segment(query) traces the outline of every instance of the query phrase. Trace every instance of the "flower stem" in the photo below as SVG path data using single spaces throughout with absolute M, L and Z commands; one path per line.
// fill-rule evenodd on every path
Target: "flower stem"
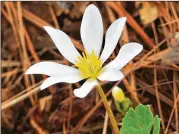
M 106 97 L 101 86 L 98 84 L 97 88 L 102 100 L 104 105 L 107 112 L 112 126 L 115 134 L 119 134 L 119 129 L 117 125 L 117 123 L 115 119 L 111 109 L 109 105 Z

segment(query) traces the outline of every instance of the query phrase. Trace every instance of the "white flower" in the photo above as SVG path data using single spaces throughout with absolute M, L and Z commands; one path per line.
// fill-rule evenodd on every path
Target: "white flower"
M 100 56 L 103 38 L 103 25 L 101 15 L 98 9 L 93 5 L 89 5 L 86 9 L 82 19 L 81 30 L 80 29 L 81 34 L 81 38 L 84 45 L 85 51 L 82 56 L 80 54 L 77 50 L 72 43 L 70 39 L 65 33 L 61 31 L 47 26 L 43 26 L 52 39 L 54 43 L 62 55 L 70 62 L 76 65 L 76 68 L 52 62 L 40 62 L 32 66 L 27 70 L 26 74 L 43 74 L 51 76 L 45 80 L 41 86 L 41 89 L 44 89 L 54 84 L 62 82 L 71 83 L 75 83 L 80 81 L 84 79 L 87 79 L 85 83 L 78 89 L 75 89 L 74 92 L 75 95 L 80 98 L 84 98 L 92 89 L 92 88 L 98 84 L 97 79 L 103 81 L 118 81 L 124 78 L 123 73 L 119 70 L 123 68 L 127 63 L 142 51 L 143 46 L 137 43 L 129 43 L 121 47 L 118 55 L 113 61 L 102 67 L 103 64 L 108 58 L 112 53 L 116 46 L 123 29 L 126 21 L 126 17 L 121 18 L 112 23 L 106 33 L 104 48 Z

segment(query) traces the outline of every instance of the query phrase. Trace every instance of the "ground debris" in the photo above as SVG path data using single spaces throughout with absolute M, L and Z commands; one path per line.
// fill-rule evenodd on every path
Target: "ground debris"
M 71 65 L 60 53 L 49 36 L 45 31 L 43 27 L 45 25 L 60 29 L 66 33 L 73 41 L 81 54 L 82 44 L 80 33 L 80 27 L 84 11 L 89 4 L 95 4 L 99 9 L 102 15 L 104 27 L 104 32 L 106 32 L 111 23 L 120 17 L 127 16 L 126 26 L 118 43 L 115 50 L 108 60 L 108 62 L 116 57 L 119 51 L 121 46 L 129 42 L 137 42 L 143 45 L 144 49 L 139 55 L 122 70 L 127 75 L 123 81 L 115 83 L 102 83 L 104 91 L 108 96 L 108 100 L 112 100 L 112 96 L 109 93 L 111 88 L 116 84 L 122 88 L 124 92 L 132 101 L 132 106 L 138 105 L 135 101 L 133 95 L 144 104 L 150 104 L 153 109 L 153 113 L 159 115 L 162 121 L 162 126 L 161 133 L 172 134 L 179 132 L 178 109 L 174 105 L 178 95 L 179 71 L 179 17 L 179 3 L 174 1 L 170 2 L 118 2 L 87 2 L 89 1 L 81 2 L 64 1 L 44 2 L 33 1 L 29 2 L 7 2 L 3 1 L 1 5 L 1 60 L 1 81 L 2 105 L 8 106 L 2 112 L 2 121 L 1 125 L 3 133 L 21 134 L 32 134 L 37 133 L 41 134 L 62 133 L 73 133 L 72 129 L 79 133 L 102 133 L 103 129 L 105 114 L 105 110 L 95 89 L 84 99 L 76 98 L 73 94 L 73 90 L 80 87 L 83 82 L 70 85 L 71 84 L 60 83 L 42 91 L 39 88 L 43 79 L 47 79 L 42 75 L 24 75 L 28 67 L 33 64 L 42 61 L 53 61 L 58 63 Z M 118 114 L 112 102 L 112 108 L 115 116 L 120 124 L 123 116 Z M 111 129 L 107 129 L 107 134 L 111 133 Z M 110 128 L 109 124 L 106 125 Z M 172 108 L 174 111 L 172 114 Z

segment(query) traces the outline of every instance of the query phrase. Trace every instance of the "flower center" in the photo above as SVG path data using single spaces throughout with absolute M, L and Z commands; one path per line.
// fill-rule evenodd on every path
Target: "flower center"
M 82 55 L 84 57 L 79 56 L 81 57 L 78 57 L 78 59 L 75 64 L 78 68 L 84 78 L 95 78 L 93 79 L 97 78 L 98 74 L 99 76 L 99 70 L 101 69 L 102 65 L 102 63 L 98 56 L 93 52 L 95 51 L 92 51 L 92 53 L 83 52 Z

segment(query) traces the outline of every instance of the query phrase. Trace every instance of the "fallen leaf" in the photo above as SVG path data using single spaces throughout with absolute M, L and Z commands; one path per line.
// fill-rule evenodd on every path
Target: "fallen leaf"
M 143 7 L 139 10 L 140 18 L 141 19 L 143 24 L 145 25 L 157 19 L 158 17 L 158 12 L 156 4 L 153 2 L 141 2 L 142 6 Z

